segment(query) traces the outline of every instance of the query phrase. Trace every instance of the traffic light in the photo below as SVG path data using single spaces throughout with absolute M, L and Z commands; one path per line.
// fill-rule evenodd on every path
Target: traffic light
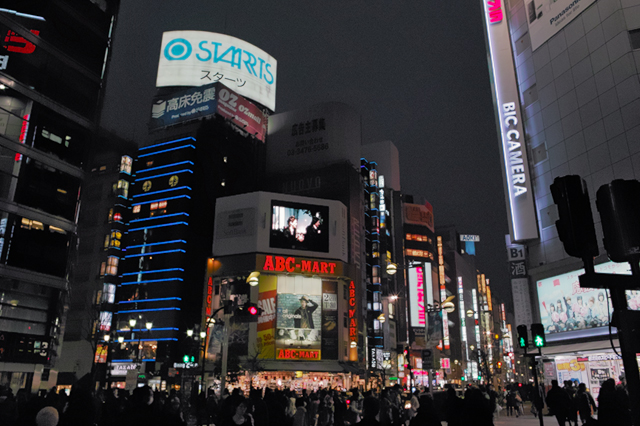
M 518 339 L 519 347 L 522 348 L 527 348 L 528 346 L 528 331 L 526 325 L 518 325 L 517 328 Z
M 466 380 L 465 376 L 461 376 L 461 381 L 465 381 Z
M 183 357 L 183 361 L 184 363 L 188 363 L 189 361 L 189 355 L 184 355 Z
M 602 186 L 598 189 L 596 204 L 601 217 L 602 226 L 604 237 L 603 242 L 610 259 L 615 262 L 637 262 L 640 251 L 640 223 L 637 218 L 640 214 L 640 182 L 633 180 L 625 180 L 617 179 L 608 184 Z
M 541 348 L 546 346 L 546 341 L 545 336 L 544 327 L 541 323 L 536 323 L 531 325 L 531 329 L 533 342 L 535 347 Z
M 237 323 L 248 323 L 257 322 L 259 316 L 262 312 L 262 309 L 258 308 L 257 304 L 249 302 L 247 302 L 242 305 L 235 308 L 233 319 Z
M 586 182 L 578 175 L 569 175 L 555 178 L 554 182 L 550 187 L 554 202 L 557 206 L 559 218 L 556 223 L 559 238 L 562 242 L 567 253 L 571 256 L 583 259 L 596 257 L 599 253 L 590 201 Z

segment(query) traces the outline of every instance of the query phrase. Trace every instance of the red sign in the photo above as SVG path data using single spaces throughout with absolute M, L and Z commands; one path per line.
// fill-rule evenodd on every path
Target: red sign
M 32 54 L 35 50 L 36 46 L 23 37 L 10 30 L 9 30 L 6 35 L 4 39 L 4 43 L 3 47 L 10 52 L 25 54 Z M 29 31 L 35 35 L 39 35 L 39 30 L 33 30 L 33 29 Z
M 349 341 L 358 341 L 357 321 L 356 312 L 356 292 L 355 285 L 352 280 L 349 285 L 349 296 L 348 300 L 349 304 L 348 310 L 349 316 Z
M 218 93 L 218 98 L 217 113 L 222 116 L 231 120 L 239 127 L 251 135 L 264 142 L 267 128 L 267 118 L 257 106 L 240 96 L 230 89 L 226 87 L 221 87 Z
M 501 4 L 501 0 L 488 0 L 487 3 L 489 18 L 490 23 L 497 23 L 503 20 L 503 12 Z
M 306 274 L 316 274 L 320 275 L 324 274 L 337 276 L 341 275 L 342 270 L 342 266 L 339 262 L 334 262 L 283 256 L 266 255 L 262 267 L 262 271 L 269 271 L 284 272 Z
M 213 286 L 212 277 L 209 277 L 207 284 L 206 304 L 206 308 L 205 309 L 207 318 L 211 316 L 212 310 L 213 288 Z
M 320 350 L 290 349 L 277 349 L 277 359 L 302 360 L 320 360 Z

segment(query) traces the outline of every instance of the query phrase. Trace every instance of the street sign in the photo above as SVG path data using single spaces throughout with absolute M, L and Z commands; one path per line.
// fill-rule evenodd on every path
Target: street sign
M 423 350 L 422 351 L 422 369 L 425 370 L 429 370 L 434 368 L 434 355 L 433 350 L 429 349 L 425 349 Z

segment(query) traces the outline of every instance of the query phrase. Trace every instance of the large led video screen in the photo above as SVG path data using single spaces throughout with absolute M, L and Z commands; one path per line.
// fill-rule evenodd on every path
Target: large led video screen
M 309 204 L 304 204 L 273 200 L 272 206 L 271 229 L 269 243 L 270 247 L 275 248 L 329 253 L 329 234 L 328 230 L 329 218 L 329 207 Z
M 605 289 L 580 288 L 579 276 L 585 273 L 583 268 L 579 270 L 537 281 L 537 289 L 541 320 L 546 332 L 550 334 L 608 326 L 613 309 Z M 620 263 L 608 262 L 594 266 L 597 273 L 621 274 L 628 275 L 632 272 L 628 263 Z M 627 291 L 626 294 L 629 310 L 640 310 L 640 291 Z

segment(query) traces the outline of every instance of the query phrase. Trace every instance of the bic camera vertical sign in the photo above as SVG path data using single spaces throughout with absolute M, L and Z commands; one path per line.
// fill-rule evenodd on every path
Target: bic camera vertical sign
M 483 0 L 483 9 L 485 16 L 485 25 L 493 79 L 493 91 L 496 116 L 499 122 L 498 129 L 503 157 L 503 176 L 506 188 L 509 214 L 510 233 L 513 241 L 523 241 L 538 238 L 535 208 L 527 157 L 523 124 L 509 31 L 505 6 L 503 0 Z

